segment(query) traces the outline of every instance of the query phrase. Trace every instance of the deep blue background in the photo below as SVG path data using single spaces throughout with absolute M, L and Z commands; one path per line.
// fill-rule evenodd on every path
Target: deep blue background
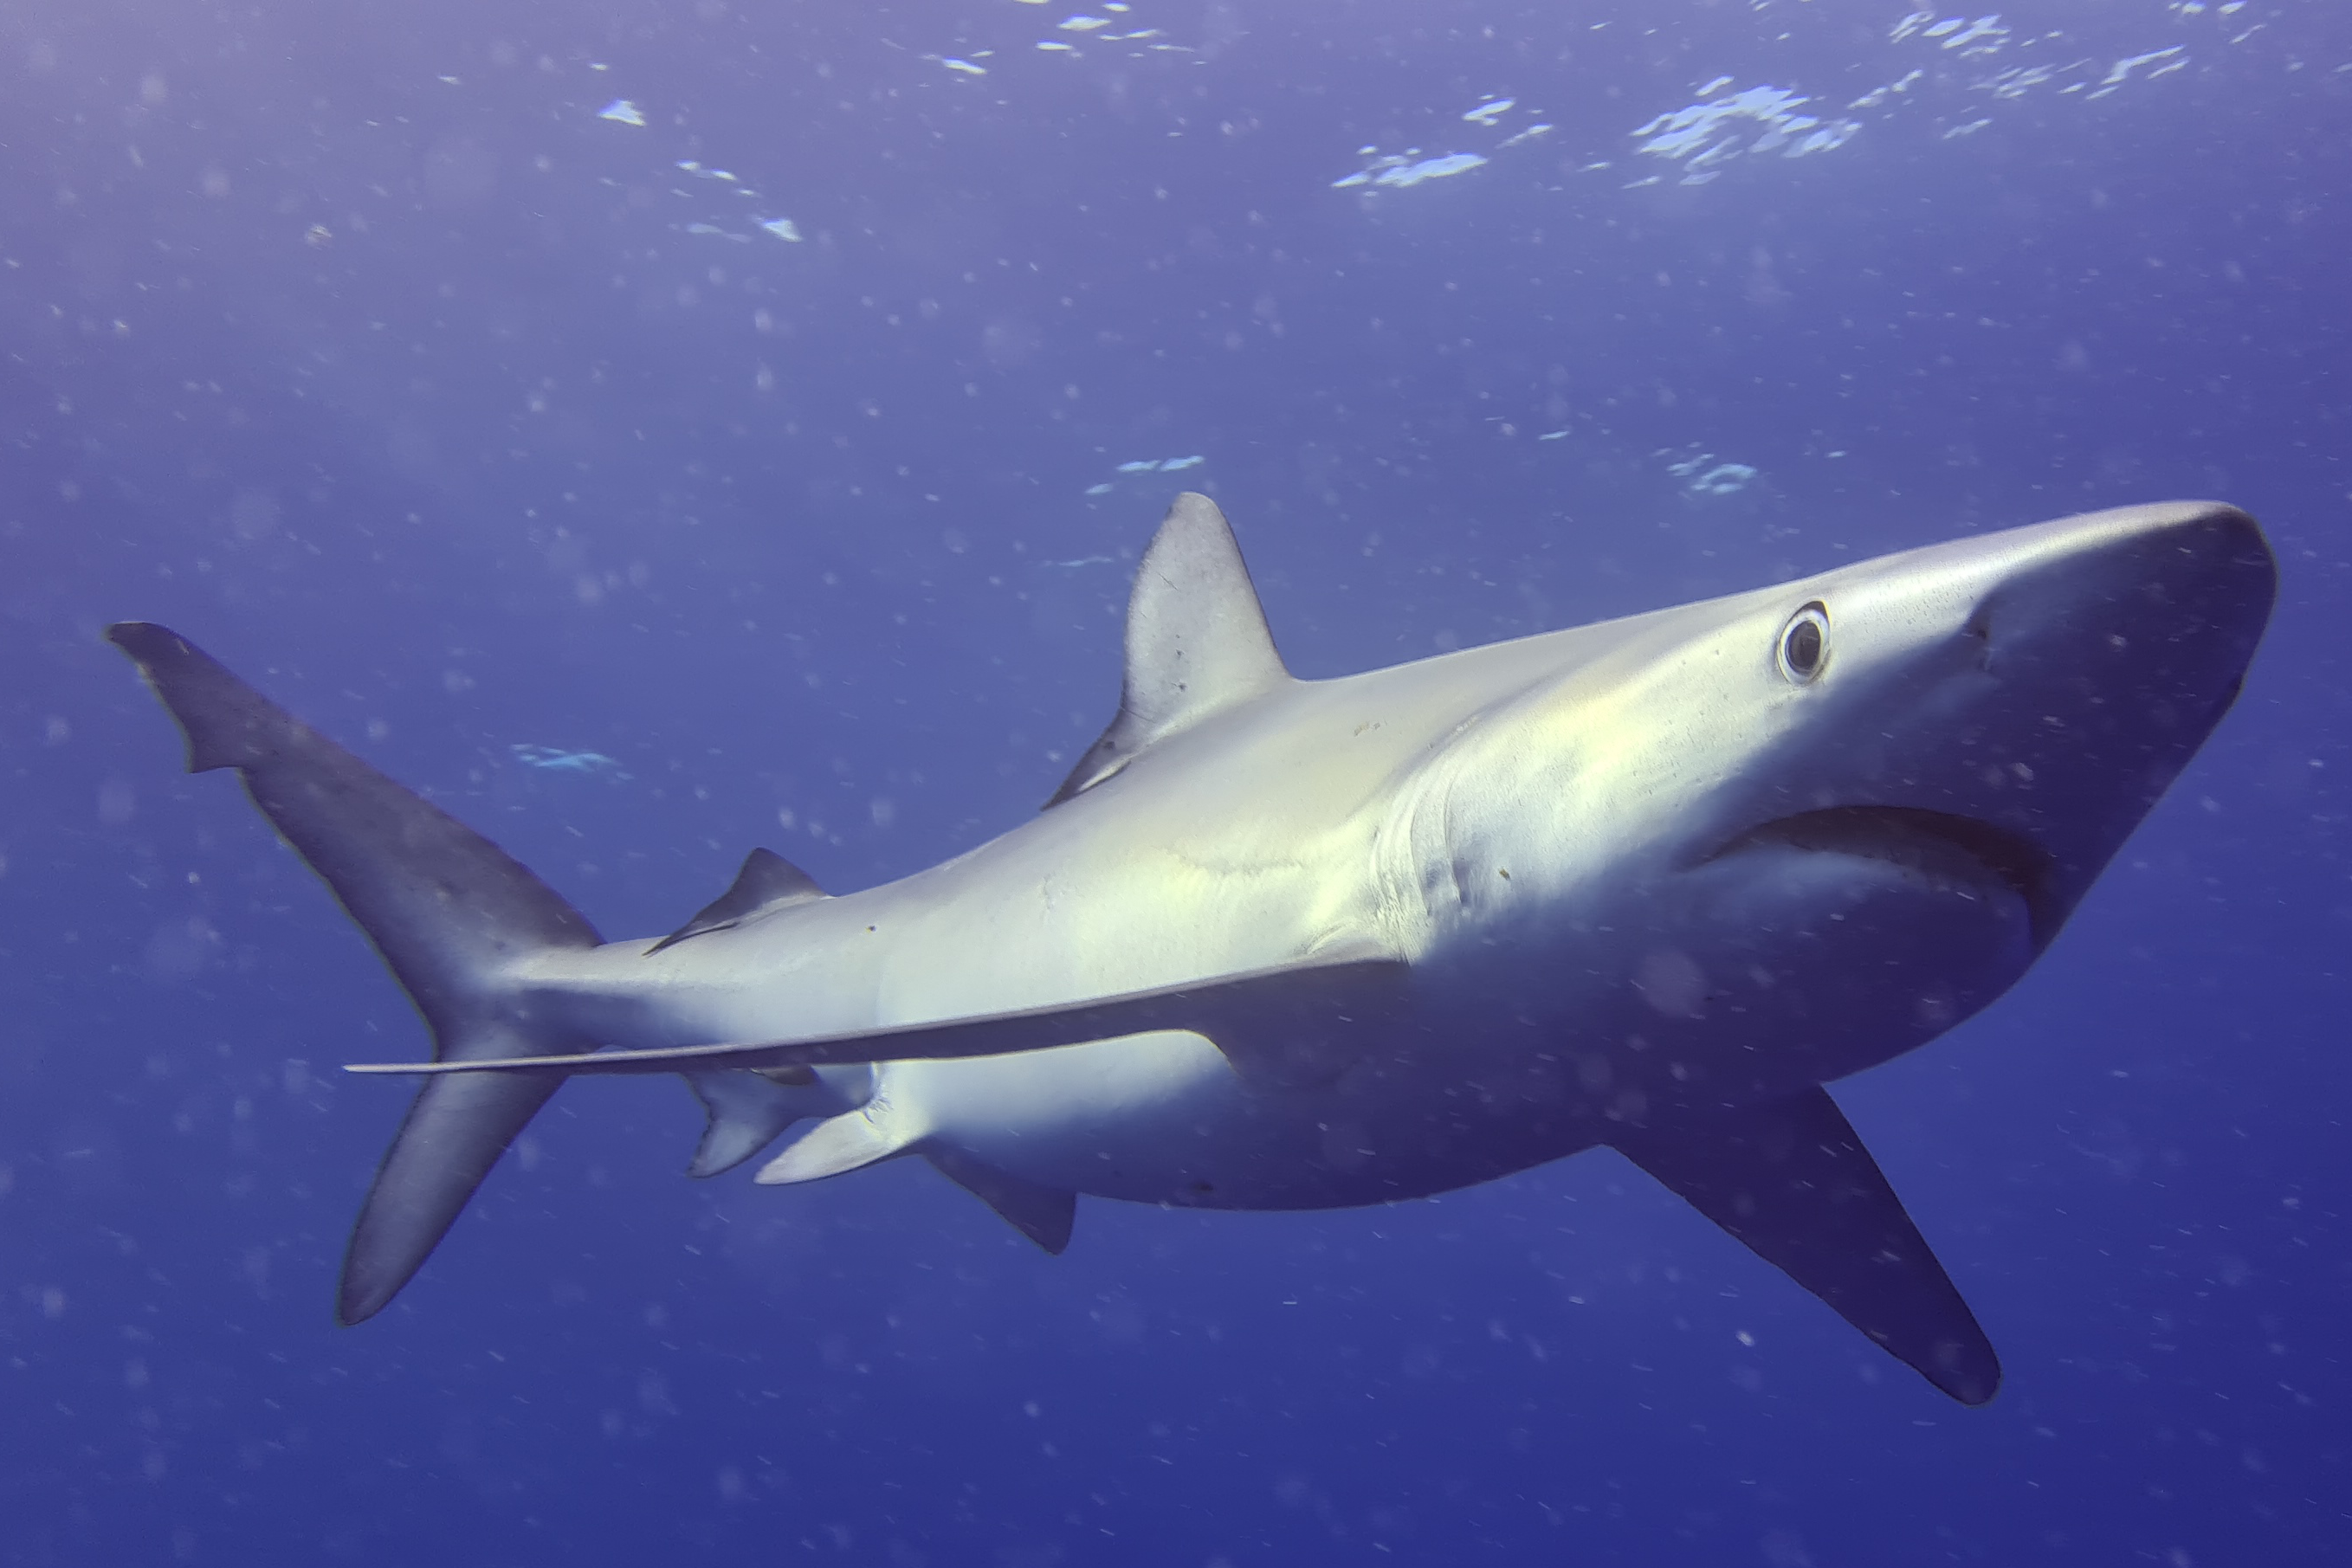
M 452 4 L 214 6 L 16 0 L 0 17 L 0 1563 L 641 1563 L 649 1560 L 1220 1568 L 1296 1563 L 2325 1564 L 2352 1556 L 2345 867 L 2352 569 L 2352 23 L 2331 0 L 2212 9 L 2032 0 L 1998 57 L 1890 38 L 1896 4 L 1138 3 L 1129 18 L 1191 51 L 1034 50 L 1066 11 L 1014 5 Z M 1176 479 L 1108 479 L 1119 461 L 1192 454 L 1238 528 L 1292 666 L 1321 675 L 1763 582 L 1892 548 L 2112 503 L 2219 495 L 2267 521 L 2286 570 L 2281 612 L 2240 706 L 2032 977 L 1990 1013 L 1839 1092 L 2003 1352 L 2009 1385 L 1989 1410 L 1958 1410 L 1613 1155 L 1595 1155 L 1429 1205 L 1316 1216 L 1208 1216 L 1087 1203 L 1071 1253 L 1051 1260 L 915 1164 L 788 1192 L 679 1176 L 700 1118 L 675 1084 L 606 1080 L 567 1086 L 412 1289 L 362 1330 L 329 1326 L 341 1236 L 404 1096 L 335 1066 L 417 1051 L 422 1031 L 361 940 L 222 778 L 180 776 L 177 737 L 98 628 L 160 618 L 514 850 L 614 935 L 670 928 L 765 841 L 842 890 L 897 876 L 1022 821 L 1110 713 L 1123 580 Z M 1743 159 L 1694 187 L 1628 134 L 1721 73 L 1843 103 L 1916 68 L 1928 74 L 1834 152 Z M 1361 146 L 1495 152 L 1488 167 L 1406 191 L 1334 191 Z M 1687 497 L 1667 465 L 1698 449 L 1761 471 L 1738 496 Z M 2188 67 L 2095 99 L 2061 86 L 2177 44 Z M 627 779 L 530 771 L 518 742 L 606 752 Z M 1971 85 L 2032 61 L 2096 63 L 2009 99 Z M 807 244 L 687 234 L 791 214 Z M 759 203 L 674 171 L 682 157 L 737 172 Z M 1521 100 L 1491 134 L 1457 118 L 1489 92 Z

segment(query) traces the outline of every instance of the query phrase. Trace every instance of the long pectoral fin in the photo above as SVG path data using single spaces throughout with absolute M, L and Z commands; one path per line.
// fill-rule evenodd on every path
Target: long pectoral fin
M 1627 1156 L 1943 1391 L 1968 1406 L 1991 1399 L 2001 1379 L 1998 1359 L 1985 1334 L 1860 1139 L 1826 1090 L 1815 1087 L 1785 1100 L 1620 1134 L 1612 1141 Z
M 1003 1055 L 1164 1030 L 1197 1032 L 1218 1045 L 1240 1071 L 1274 1080 L 1312 1070 L 1320 1060 L 1345 1057 L 1356 1030 L 1402 1004 L 1404 960 L 1356 947 L 1267 968 L 1072 1003 L 799 1040 L 467 1061 L 353 1064 L 345 1071 L 360 1073 L 427 1076 L 451 1072 L 634 1074 Z

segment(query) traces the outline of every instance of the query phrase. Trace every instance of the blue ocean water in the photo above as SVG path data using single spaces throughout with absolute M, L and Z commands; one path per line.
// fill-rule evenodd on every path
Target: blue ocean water
M 2331 1563 L 2352 1554 L 2345 867 L 2352 550 L 2352 22 L 2326 0 L 2030 0 L 1994 17 L 1862 0 L 1612 3 L 747 5 L 719 1 L 194 6 L 16 0 L 0 14 L 0 1563 L 638 1563 L 655 1560 L 1231 1568 L 1278 1563 Z M 1051 1260 L 915 1161 L 787 1191 L 681 1176 L 701 1115 L 668 1080 L 569 1083 L 405 1294 L 358 1330 L 330 1322 L 343 1234 L 406 1095 L 338 1065 L 421 1053 L 422 1027 L 362 940 L 222 776 L 184 777 L 178 737 L 99 629 L 129 615 L 163 621 L 514 852 L 612 935 L 670 930 L 764 842 L 838 891 L 900 876 L 1025 821 L 1112 712 L 1127 574 L 1171 496 L 1191 486 L 1231 514 L 1292 668 L 1322 676 L 1780 580 L 1889 549 L 2112 504 L 2210 495 L 2262 517 L 2283 561 L 2282 605 L 2241 704 L 2032 974 L 1989 1013 L 1838 1093 L 2003 1354 L 2008 1385 L 1985 1410 L 1956 1407 L 1616 1155 L 1600 1152 L 1436 1201 L 1336 1214 L 1222 1216 L 1086 1202 L 1071 1251 Z

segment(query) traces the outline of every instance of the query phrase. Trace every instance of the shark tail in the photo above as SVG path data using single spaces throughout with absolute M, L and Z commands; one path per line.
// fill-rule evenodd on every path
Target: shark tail
M 586 919 L 499 848 L 287 713 L 185 640 L 153 623 L 124 622 L 108 629 L 108 638 L 131 656 L 187 737 L 189 772 L 236 768 L 256 805 L 320 877 L 371 940 L 430 1027 L 436 1061 L 562 1053 L 593 1046 L 533 1014 L 502 973 L 518 958 L 551 948 L 593 948 L 600 939 Z M 339 1286 L 337 1319 L 357 1324 L 380 1311 L 423 1265 L 502 1152 L 562 1082 L 559 1075 L 480 1072 L 427 1080 L 383 1158 L 354 1227 Z

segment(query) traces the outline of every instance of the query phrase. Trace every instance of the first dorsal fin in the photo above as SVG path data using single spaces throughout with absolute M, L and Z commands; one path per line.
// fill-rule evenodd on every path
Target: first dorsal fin
M 1264 613 L 1228 524 L 1214 502 L 1189 491 L 1177 497 L 1138 569 L 1126 622 L 1124 682 L 1119 713 L 1046 804 L 1058 805 L 1112 776 L 1153 743 L 1285 683 L 1290 678 L 1275 647 Z
M 826 896 L 810 875 L 782 857 L 761 847 L 751 852 L 730 888 L 674 932 L 645 950 L 648 956 L 692 937 L 734 926 L 763 913 Z

